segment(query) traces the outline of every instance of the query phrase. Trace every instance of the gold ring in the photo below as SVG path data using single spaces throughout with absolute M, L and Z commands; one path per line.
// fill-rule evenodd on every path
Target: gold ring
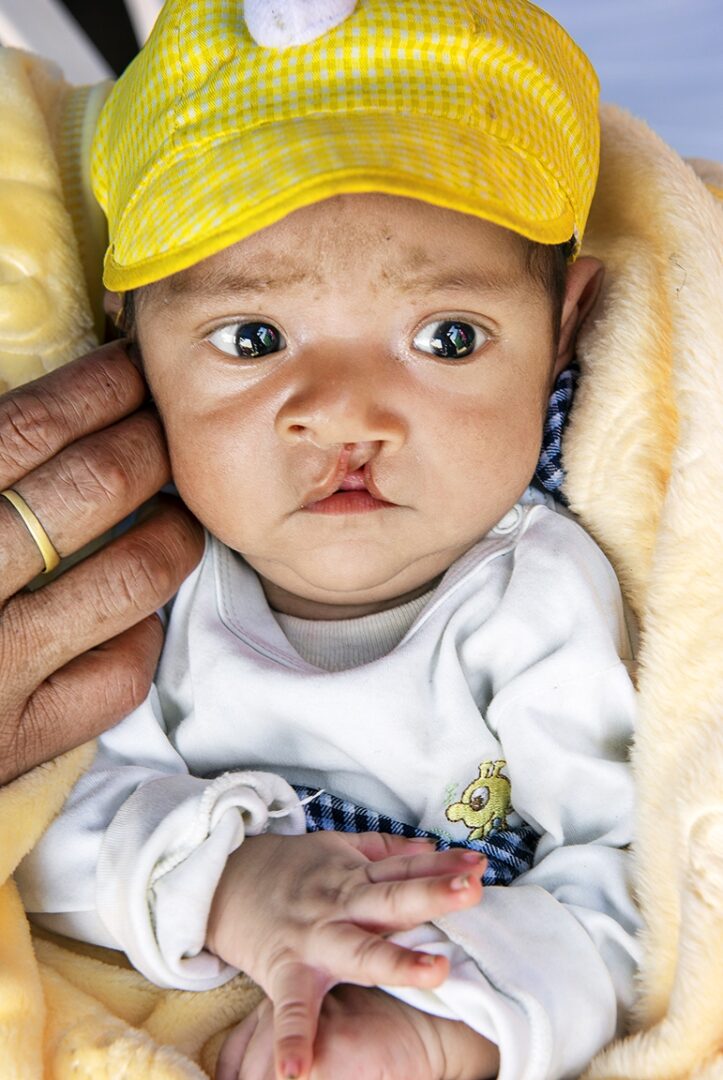
M 11 488 L 1 491 L 0 495 L 9 501 L 20 516 L 24 524 L 38 547 L 45 564 L 43 573 L 47 574 L 57 567 L 60 561 L 60 557 L 41 523 L 35 514 L 18 492 Z

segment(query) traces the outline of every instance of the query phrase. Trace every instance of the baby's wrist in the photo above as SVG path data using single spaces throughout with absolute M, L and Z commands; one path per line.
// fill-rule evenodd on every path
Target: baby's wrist
M 227 963 L 231 962 L 225 944 L 225 931 L 226 923 L 229 918 L 228 909 L 229 900 L 228 891 L 224 886 L 224 876 L 228 870 L 228 863 L 218 883 L 210 908 L 206 930 L 205 947 L 208 951 L 222 959 Z
M 239 940 L 245 937 L 244 928 L 246 924 L 243 907 L 246 901 L 252 909 L 247 916 L 253 917 L 254 900 L 249 894 L 253 889 L 253 882 L 259 875 L 251 869 L 251 862 L 257 854 L 256 848 L 259 842 L 270 838 L 263 836 L 245 838 L 241 846 L 229 855 L 224 869 L 219 879 L 210 908 L 206 931 L 205 946 L 209 951 L 234 967 L 242 967 L 242 962 L 239 953 Z

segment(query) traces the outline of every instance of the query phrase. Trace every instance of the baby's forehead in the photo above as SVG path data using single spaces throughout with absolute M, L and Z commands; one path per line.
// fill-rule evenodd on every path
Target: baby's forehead
M 233 293 L 315 290 L 338 278 L 373 280 L 383 287 L 432 292 L 452 284 L 495 290 L 511 287 L 520 279 L 525 267 L 526 240 L 511 231 L 484 220 L 412 199 L 385 195 L 368 194 L 333 197 L 297 211 L 188 268 L 166 278 L 153 287 L 170 298 L 191 294 L 212 296 Z

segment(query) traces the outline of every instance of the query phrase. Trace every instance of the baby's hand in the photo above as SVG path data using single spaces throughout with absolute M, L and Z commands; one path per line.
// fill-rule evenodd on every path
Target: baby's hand
M 273 1041 L 273 1008 L 266 1000 L 228 1036 L 222 1047 L 216 1070 L 216 1080 L 288 1080 L 292 1076 L 305 1080 L 424 1080 L 485 1080 L 498 1075 L 499 1055 L 495 1045 L 462 1023 L 423 1013 L 379 990 L 341 985 L 327 995 L 322 1006 L 312 1065 L 309 1072 L 279 1073 L 274 1068 Z
M 340 981 L 365 985 L 405 985 L 427 988 L 439 985 L 449 972 L 447 959 L 408 950 L 387 941 L 382 934 L 408 929 L 452 911 L 472 906 L 480 900 L 484 859 L 476 853 L 463 850 L 436 852 L 419 843 L 380 834 L 351 834 L 320 832 L 298 836 L 265 835 L 248 839 L 230 858 L 215 895 L 209 919 L 207 942 L 209 949 L 256 980 L 273 1002 L 276 1055 L 280 1076 L 295 1076 L 291 1065 L 308 1073 L 320 1006 L 327 991 Z

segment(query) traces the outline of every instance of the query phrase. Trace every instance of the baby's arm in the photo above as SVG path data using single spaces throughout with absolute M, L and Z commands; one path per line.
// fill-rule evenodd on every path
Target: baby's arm
M 201 990 L 222 984 L 242 965 L 262 984 L 268 985 L 269 949 L 284 963 L 324 961 L 309 1008 L 314 1019 L 319 996 L 337 979 L 380 980 L 430 986 L 444 978 L 446 963 L 442 958 L 420 963 L 418 955 L 385 942 L 380 935 L 477 899 L 481 865 L 431 852 L 422 844 L 394 837 L 349 837 L 321 833 L 305 836 L 304 814 L 295 793 L 283 779 L 270 773 L 236 771 L 212 780 L 192 775 L 166 736 L 155 688 L 142 706 L 101 739 L 94 767 L 78 782 L 63 812 L 21 866 L 18 877 L 26 908 L 50 929 L 124 951 L 139 970 L 158 985 Z M 304 929 L 314 928 L 322 913 L 330 923 L 336 910 L 340 926 L 331 949 L 328 934 L 316 949 L 316 938 L 297 949 Z M 226 915 L 214 922 L 215 953 L 205 947 L 209 911 L 220 880 L 223 884 L 216 909 Z M 294 927 L 294 910 L 306 919 L 294 942 L 283 934 Z M 453 879 L 478 870 L 463 889 L 450 888 Z M 313 909 L 312 885 L 326 902 L 323 913 Z M 249 927 L 264 921 L 264 930 L 249 934 Z M 343 906 L 353 900 L 356 906 L 349 917 Z M 290 948 L 279 949 L 280 937 Z M 265 947 L 248 950 L 250 942 Z

